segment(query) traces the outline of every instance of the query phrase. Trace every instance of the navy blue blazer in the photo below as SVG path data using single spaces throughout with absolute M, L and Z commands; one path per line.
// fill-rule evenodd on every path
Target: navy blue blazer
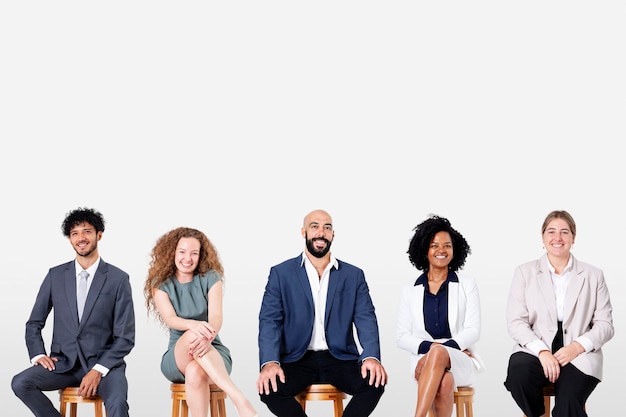
M 97 363 L 109 369 L 123 364 L 125 356 L 129 354 L 135 344 L 135 317 L 129 275 L 120 269 L 101 260 L 89 289 L 84 308 L 82 320 L 79 324 L 76 297 L 76 273 L 74 260 L 51 268 L 42 283 L 29 319 L 26 324 L 26 342 L 29 358 L 42 354 L 47 354 L 42 335 L 42 330 L 52 309 L 54 309 L 53 332 L 49 356 L 58 358 L 55 371 L 61 373 L 70 370 L 79 359 L 86 373 Z
M 314 321 L 314 308 L 313 297 L 301 255 L 271 267 L 262 302 L 259 317 L 259 333 L 258 337 L 260 366 L 271 361 L 288 363 L 296 361 L 304 355 L 311 340 Z M 340 360 L 362 360 L 369 357 L 373 357 L 380 361 L 379 331 L 374 306 L 370 296 L 364 273 L 360 268 L 338 260 L 338 269 L 332 268 L 330 273 L 324 323 L 326 340 L 331 354 Z M 354 337 L 353 325 L 357 331 L 361 352 Z

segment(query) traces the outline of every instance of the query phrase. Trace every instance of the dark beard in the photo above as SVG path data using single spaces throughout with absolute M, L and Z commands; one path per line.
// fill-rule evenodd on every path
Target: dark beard
M 331 245 L 332 242 L 324 238 L 317 238 L 309 240 L 307 236 L 306 242 L 306 246 L 310 254 L 317 258 L 321 258 L 323 257 L 329 252 Z M 313 243 L 314 241 L 315 240 L 322 240 L 326 243 L 326 247 L 320 251 L 320 250 L 316 249 Z

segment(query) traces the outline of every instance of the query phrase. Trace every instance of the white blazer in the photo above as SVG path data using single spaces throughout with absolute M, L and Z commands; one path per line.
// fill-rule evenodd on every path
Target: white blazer
M 612 319 L 612 308 L 608 290 L 601 270 L 589 264 L 579 261 L 570 254 L 572 258 L 572 268 L 564 301 L 563 324 L 564 346 L 568 345 L 579 336 L 584 335 L 593 343 L 593 350 L 579 355 L 571 363 L 584 373 L 601 380 L 603 360 L 601 347 L 615 335 Z M 558 328 L 556 298 L 546 255 L 538 259 L 522 264 L 515 269 L 506 309 L 506 318 L 508 332 L 515 342 L 513 352 L 521 351 L 533 354 L 526 346 L 531 341 L 540 339 L 550 348 Z
M 476 282 L 470 277 L 456 272 L 459 282 L 449 282 L 448 289 L 448 319 L 452 337 L 462 350 L 468 349 L 472 354 L 476 366 L 479 371 L 484 367 L 482 361 L 475 350 L 474 345 L 478 342 L 481 331 L 481 310 L 479 294 Z M 402 287 L 397 319 L 396 340 L 397 347 L 411 353 L 411 373 L 414 370 L 422 354 L 418 354 L 419 345 L 424 341 L 434 341 L 442 343 L 449 339 L 433 339 L 425 328 L 423 312 L 424 285 L 415 285 L 415 279 Z

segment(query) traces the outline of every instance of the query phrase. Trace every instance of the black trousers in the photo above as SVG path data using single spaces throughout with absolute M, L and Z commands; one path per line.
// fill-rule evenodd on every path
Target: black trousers
M 307 417 L 299 403 L 294 397 L 301 392 L 308 386 L 314 383 L 330 383 L 342 391 L 352 396 L 345 408 L 343 417 L 366 417 L 372 413 L 384 392 L 384 386 L 369 385 L 369 373 L 365 379 L 361 375 L 361 366 L 357 360 L 339 360 L 332 356 L 329 351 L 308 351 L 301 359 L 292 363 L 281 363 L 285 376 L 285 384 L 278 381 L 278 390 L 267 395 L 260 394 L 261 401 L 265 403 L 273 414 L 279 417 Z
M 549 385 L 549 381 L 544 375 L 543 369 L 539 360 L 536 356 L 525 352 L 516 352 L 510 356 L 507 375 L 504 385 L 522 411 L 529 417 L 539 417 L 550 410 L 545 410 L 543 399 L 543 387 Z M 555 384 L 555 403 L 552 414 L 553 417 L 588 417 L 583 407 L 590 395 L 600 381 L 596 378 L 585 374 L 571 364 L 561 367 L 560 375 Z M 561 323 L 559 323 L 559 330 L 552 347 L 553 353 L 563 346 L 562 338 Z

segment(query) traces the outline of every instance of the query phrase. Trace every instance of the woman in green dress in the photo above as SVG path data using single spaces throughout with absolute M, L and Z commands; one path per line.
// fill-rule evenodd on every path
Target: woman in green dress
M 170 382 L 185 384 L 186 400 L 192 417 L 203 417 L 208 415 L 210 394 L 210 384 L 215 384 L 223 390 L 233 403 L 240 417 L 253 417 L 258 415 L 250 402 L 230 378 L 232 363 L 230 351 L 220 340 L 219 331 L 222 325 L 223 269 L 215 248 L 203 232 L 191 228 L 181 227 L 170 231 L 159 238 L 151 253 L 150 267 L 144 288 L 147 310 L 154 314 L 161 323 L 169 329 L 170 336 L 167 350 L 161 358 L 161 371 Z

